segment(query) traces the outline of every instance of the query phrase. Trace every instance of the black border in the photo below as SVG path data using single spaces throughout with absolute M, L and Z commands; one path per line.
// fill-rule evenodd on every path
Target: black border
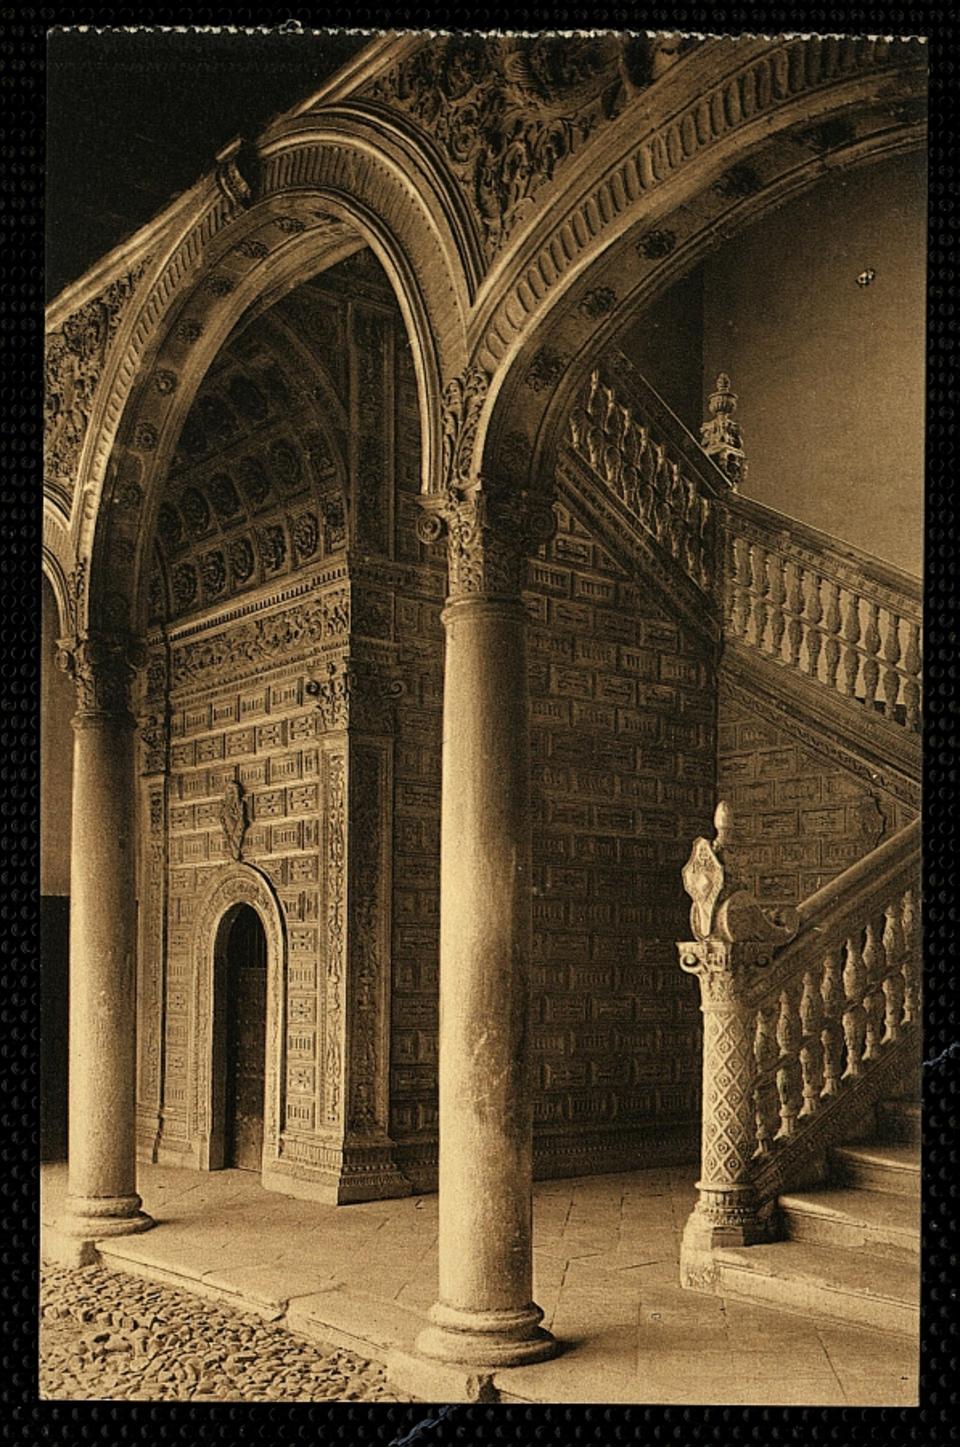
M 954 941 L 958 925 L 957 812 L 960 604 L 953 564 L 958 555 L 956 427 L 958 391 L 953 355 L 958 332 L 954 232 L 957 126 L 950 109 L 960 69 L 950 6 L 876 4 L 847 6 L 547 4 L 536 6 L 343 5 L 338 11 L 305 6 L 178 9 L 172 13 L 129 7 L 3 7 L 0 43 L 6 122 L 0 188 L 4 429 L 2 433 L 3 522 L 0 531 L 0 604 L 5 650 L 0 766 L 5 798 L 0 908 L 8 942 L 2 956 L 2 1161 L 5 1204 L 2 1226 L 3 1439 L 14 1442 L 226 1440 L 437 1447 L 452 1443 L 578 1444 L 651 1443 L 830 1443 L 937 1444 L 956 1440 L 956 1264 L 957 976 Z M 50 26 L 202 25 L 271 26 L 292 19 L 309 28 L 668 28 L 724 33 L 841 32 L 927 36 L 931 55 L 930 226 L 929 235 L 926 568 L 925 889 L 924 1253 L 920 1408 L 561 1407 L 186 1404 L 38 1402 L 36 1363 L 38 1095 L 38 698 L 43 296 L 42 273 L 44 78 L 45 33 Z

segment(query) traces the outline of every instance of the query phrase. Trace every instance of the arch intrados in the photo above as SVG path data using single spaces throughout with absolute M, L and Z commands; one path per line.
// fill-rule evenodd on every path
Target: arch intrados
M 497 478 L 504 485 L 543 488 L 543 480 L 552 478 L 570 406 L 602 354 L 624 328 L 719 246 L 743 233 L 764 216 L 809 191 L 831 171 L 860 169 L 924 145 L 923 127 L 909 124 L 886 128 L 859 141 L 779 169 L 755 195 L 742 198 L 684 239 L 634 286 L 593 326 L 587 342 L 564 351 L 557 343 L 571 309 L 570 298 L 584 299 L 621 275 L 622 256 L 636 245 L 638 235 L 655 227 L 665 233 L 690 204 L 689 194 L 669 212 L 658 211 L 655 223 L 648 215 L 638 220 L 575 278 L 562 295 L 551 298 L 551 307 L 538 326 L 524 338 L 487 402 L 486 426 L 477 441 L 481 475 Z M 548 386 L 533 392 L 523 385 L 537 356 L 544 351 L 566 356 L 566 364 Z M 791 138 L 780 134 L 736 159 L 756 166 L 769 163 Z M 701 196 L 712 189 L 717 177 L 709 175 L 700 189 Z M 518 476 L 516 462 L 523 456 L 527 474 Z M 523 436 L 523 450 L 510 440 Z
M 86 506 L 92 537 L 78 551 L 92 558 L 85 600 L 89 623 L 141 635 L 146 625 L 151 546 L 163 483 L 182 425 L 213 362 L 249 307 L 267 293 L 273 302 L 365 244 L 373 250 L 391 283 L 411 344 L 419 391 L 424 479 L 430 476 L 431 452 L 438 442 L 438 359 L 433 334 L 403 251 L 366 207 L 327 188 L 301 189 L 294 193 L 277 193 L 245 211 L 236 226 L 224 228 L 202 271 L 157 328 L 118 427 L 98 507 Z M 353 228 L 354 239 L 319 255 L 309 227 L 250 269 L 225 296 L 210 296 L 203 290 L 230 254 L 281 209 L 287 214 L 317 206 Z M 106 505 L 132 484 L 140 500 L 126 524 L 127 545 L 133 552 L 125 567 L 113 547 L 115 509 Z M 202 332 L 186 356 L 176 330 L 192 313 L 203 311 Z M 158 375 L 170 372 L 183 378 L 164 409 Z M 144 422 L 152 431 L 150 449 L 136 446 Z

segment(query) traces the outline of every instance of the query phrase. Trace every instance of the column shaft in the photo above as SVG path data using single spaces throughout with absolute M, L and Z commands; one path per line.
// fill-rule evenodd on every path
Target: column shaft
M 439 1299 L 418 1345 L 425 1354 L 492 1366 L 536 1360 L 552 1354 L 556 1343 L 538 1326 L 542 1314 L 532 1301 L 532 1107 L 529 1063 L 530 879 L 528 723 L 522 604 L 474 596 L 451 601 L 444 615 L 446 634 L 442 792 L 440 970 L 440 1149 Z
M 133 781 L 133 720 L 121 714 L 81 710 L 75 717 L 71 905 L 69 1069 L 69 1160 L 67 1213 L 59 1228 L 72 1235 L 102 1236 L 144 1229 L 153 1222 L 140 1211 L 135 1168 L 136 974 L 135 811 Z

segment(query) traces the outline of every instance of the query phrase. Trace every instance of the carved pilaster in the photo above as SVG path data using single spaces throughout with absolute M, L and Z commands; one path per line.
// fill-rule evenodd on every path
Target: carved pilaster
M 418 534 L 425 543 L 433 543 L 446 535 L 449 571 L 449 597 L 451 602 L 472 598 L 513 601 L 520 597 L 528 554 L 552 537 L 557 524 L 549 501 L 523 491 L 493 494 L 480 483 L 451 487 L 422 501 L 425 510 L 418 523 Z
M 681 969 L 699 978 L 703 1027 L 701 1163 L 698 1203 L 685 1230 L 681 1268 L 684 1284 L 702 1288 L 711 1284 L 709 1254 L 714 1246 L 749 1244 L 762 1238 L 765 1232 L 753 1186 L 753 1162 L 758 1146 L 757 1122 L 756 987 L 758 976 L 770 964 L 774 947 L 790 940 L 799 926 L 796 911 L 786 910 L 778 914 L 765 910 L 738 877 L 732 811 L 722 802 L 715 813 L 716 839 L 697 838 L 683 873 L 684 887 L 692 899 L 691 926 L 696 939 L 678 944 Z
M 324 673 L 306 682 L 305 692 L 313 699 L 324 731 L 331 732 L 351 729 L 375 733 L 391 733 L 394 725 L 394 707 L 405 691 L 405 686 L 396 669 L 387 661 L 345 654 L 327 662 Z

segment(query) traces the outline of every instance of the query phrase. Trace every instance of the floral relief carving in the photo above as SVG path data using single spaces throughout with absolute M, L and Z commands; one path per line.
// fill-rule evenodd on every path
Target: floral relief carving
M 72 490 L 96 390 L 109 347 L 117 331 L 125 308 L 149 262 L 148 256 L 128 273 L 114 281 L 97 297 L 86 303 L 64 321 L 59 329 L 48 334 L 46 340 L 44 417 L 45 425 L 45 477 Z
M 173 687 L 180 687 L 194 679 L 209 677 L 211 670 L 216 670 L 226 679 L 245 673 L 279 657 L 285 660 L 299 650 L 306 651 L 318 644 L 332 644 L 343 640 L 349 628 L 350 616 L 349 591 L 343 587 L 289 609 L 250 620 L 209 638 L 192 640 L 173 649 L 171 659 L 171 682 Z
M 325 792 L 326 814 L 326 962 L 324 997 L 323 1115 L 327 1124 L 338 1124 L 342 1112 L 342 1036 L 344 1011 L 344 985 L 346 882 L 346 832 L 345 759 L 341 754 L 329 756 Z
M 73 639 L 58 650 L 57 657 L 58 666 L 74 681 L 78 714 L 106 713 L 129 717 L 131 688 L 138 667 L 142 661 L 136 648 L 127 643 L 95 635 Z
M 481 483 L 465 489 L 452 489 L 424 500 L 424 512 L 418 522 L 418 534 L 422 542 L 434 543 L 446 534 L 448 554 L 450 596 L 517 597 L 522 586 L 527 558 L 530 552 L 550 539 L 557 524 L 549 500 L 521 491 L 491 495 Z
M 431 39 L 370 88 L 372 97 L 405 111 L 437 141 L 468 194 L 479 223 L 483 247 L 489 261 L 495 256 L 520 221 L 531 213 L 538 193 L 579 149 L 600 124 L 613 118 L 652 74 L 623 37 L 609 34 L 583 38 L 454 36 L 446 39 Z
M 446 487 L 468 484 L 472 473 L 473 451 L 481 411 L 488 389 L 488 379 L 480 369 L 471 366 L 461 376 L 451 380 L 444 389 L 441 402 L 442 452 L 442 475 Z

